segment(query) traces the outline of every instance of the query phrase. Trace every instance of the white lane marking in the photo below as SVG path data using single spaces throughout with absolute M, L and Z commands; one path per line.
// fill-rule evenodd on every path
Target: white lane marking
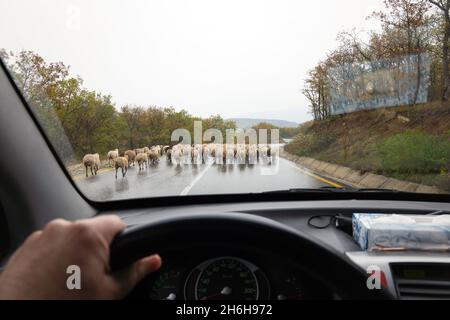
M 208 170 L 212 167 L 212 163 L 209 163 L 204 170 L 200 172 L 190 184 L 185 188 L 183 190 L 180 194 L 180 196 L 186 196 L 191 190 L 203 177 Z

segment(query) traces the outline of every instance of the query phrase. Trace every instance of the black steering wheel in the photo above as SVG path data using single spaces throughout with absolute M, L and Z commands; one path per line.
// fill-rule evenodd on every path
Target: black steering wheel
M 323 244 L 317 243 L 298 231 L 269 219 L 249 214 L 233 213 L 224 214 L 187 216 L 183 215 L 159 220 L 155 222 L 128 228 L 114 240 L 111 249 L 111 265 L 113 269 L 120 269 L 145 256 L 152 253 L 160 253 L 182 247 L 201 248 L 205 246 L 205 238 L 208 246 L 215 246 L 240 245 L 266 251 L 268 255 L 275 253 L 289 259 L 320 279 L 337 293 L 342 299 L 390 299 L 394 298 L 385 290 L 369 290 L 366 285 L 367 275 L 363 271 L 344 255 L 337 253 Z

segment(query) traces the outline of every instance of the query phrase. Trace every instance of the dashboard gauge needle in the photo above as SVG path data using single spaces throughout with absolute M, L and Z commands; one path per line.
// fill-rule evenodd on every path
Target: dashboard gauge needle
M 172 293 L 170 293 L 166 298 L 166 300 L 175 300 L 176 298 L 176 294 Z
M 231 295 L 232 292 L 232 288 L 227 286 L 222 289 L 220 293 L 216 293 L 209 296 L 203 298 L 202 300 L 208 300 L 221 296 L 227 296 Z
M 279 294 L 277 297 L 277 300 L 281 300 L 279 301 L 286 300 L 293 300 L 302 299 L 302 295 L 300 293 L 298 294 L 287 296 L 283 294 Z
M 221 292 L 222 295 L 226 296 L 231 295 L 232 291 L 232 288 L 227 286 L 223 288 Z

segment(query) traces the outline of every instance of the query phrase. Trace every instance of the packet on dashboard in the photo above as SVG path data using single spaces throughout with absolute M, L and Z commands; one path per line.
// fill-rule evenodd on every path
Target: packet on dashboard
M 405 251 L 409 250 L 432 251 L 450 251 L 450 215 L 437 216 L 415 215 L 377 214 L 370 214 L 354 213 L 352 220 L 353 236 L 355 240 L 363 250 L 370 251 Z

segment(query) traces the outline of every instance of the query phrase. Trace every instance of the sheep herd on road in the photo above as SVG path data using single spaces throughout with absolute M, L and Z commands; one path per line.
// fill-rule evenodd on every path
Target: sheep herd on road
M 115 168 L 115 176 L 117 180 L 118 171 L 120 168 L 123 179 L 126 175 L 129 167 L 138 165 L 139 171 L 146 170 L 152 165 L 156 165 L 161 157 L 165 155 L 168 162 L 178 165 L 187 164 L 193 164 L 195 165 L 207 163 L 226 164 L 254 164 L 262 158 L 271 161 L 273 156 L 278 150 L 278 145 L 257 144 L 217 144 L 212 143 L 199 145 L 179 144 L 171 146 L 165 146 L 159 145 L 150 147 L 139 148 L 119 153 L 118 149 L 112 150 L 107 153 L 108 166 Z M 82 160 L 86 173 L 87 178 L 89 169 L 92 175 L 96 175 L 100 167 L 100 155 L 97 153 L 85 155 Z

